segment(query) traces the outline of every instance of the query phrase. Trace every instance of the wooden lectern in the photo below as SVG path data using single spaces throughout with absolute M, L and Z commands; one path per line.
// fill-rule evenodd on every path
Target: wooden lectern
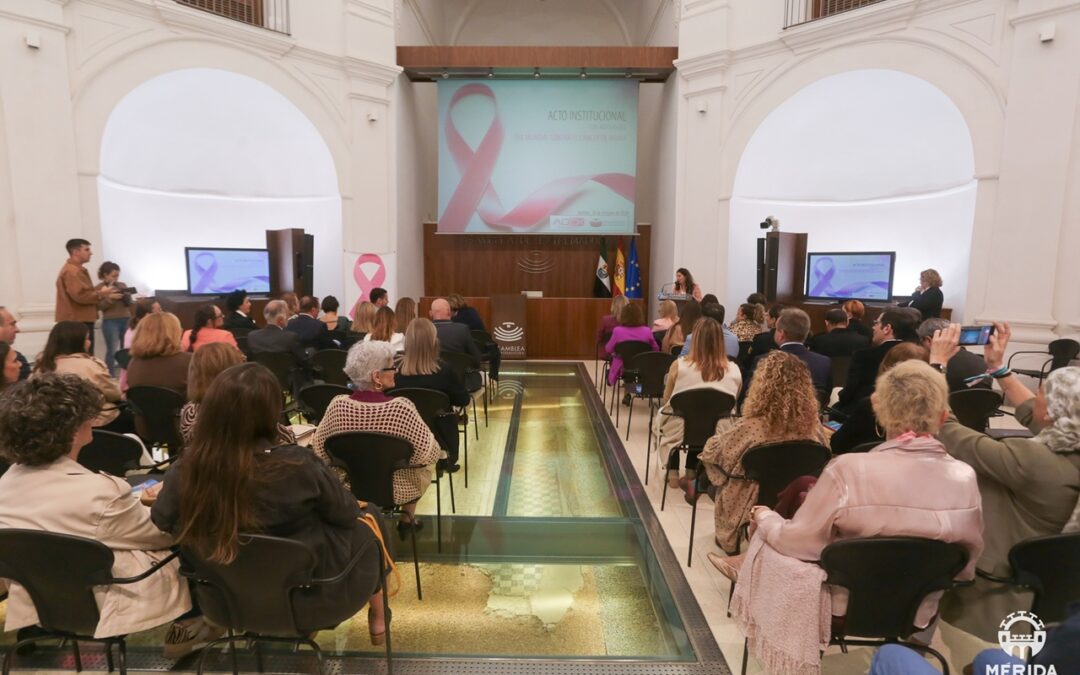
M 300 296 L 313 295 L 313 266 L 314 248 L 313 235 L 307 235 L 301 227 L 281 230 L 266 230 L 266 238 L 270 270 L 270 295 L 279 298 L 283 293 L 293 292 Z
M 759 288 L 769 302 L 798 302 L 805 298 L 805 289 L 807 246 L 807 233 L 768 232 L 759 249 Z

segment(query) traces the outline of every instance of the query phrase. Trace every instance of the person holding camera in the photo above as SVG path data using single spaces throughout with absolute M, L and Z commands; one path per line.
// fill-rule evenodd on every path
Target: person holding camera
M 132 296 L 135 289 L 127 287 L 123 282 L 119 281 L 120 267 L 115 262 L 107 261 L 100 265 L 97 274 L 100 282 L 95 288 L 103 297 L 98 306 L 101 311 L 102 331 L 106 345 L 105 362 L 113 378 L 119 376 L 120 367 L 115 358 L 116 352 L 122 348 L 124 335 L 131 316 L 130 307 L 134 302 Z
M 69 256 L 58 274 L 56 281 L 56 300 L 54 314 L 54 321 L 76 321 L 86 324 L 89 332 L 90 342 L 88 353 L 94 354 L 94 329 L 98 316 L 99 304 L 106 300 L 117 301 L 124 297 L 116 288 L 99 287 L 95 288 L 84 265 L 90 261 L 92 254 L 90 241 L 79 238 L 67 240 L 65 247 Z

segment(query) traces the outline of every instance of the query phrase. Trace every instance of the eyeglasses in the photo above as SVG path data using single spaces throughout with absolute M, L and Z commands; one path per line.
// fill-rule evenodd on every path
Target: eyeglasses
M 380 372 L 396 372 L 396 368 L 392 366 L 380 369 Z

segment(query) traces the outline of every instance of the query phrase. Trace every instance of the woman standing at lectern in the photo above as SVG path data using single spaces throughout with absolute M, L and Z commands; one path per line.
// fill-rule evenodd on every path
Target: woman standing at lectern
M 703 296 L 702 292 L 699 286 L 695 283 L 691 274 L 686 268 L 679 268 L 676 272 L 676 276 L 673 292 L 675 294 L 684 294 L 692 297 L 700 302 Z
M 921 312 L 923 320 L 930 318 L 939 318 L 943 304 L 943 294 L 940 287 L 944 284 L 940 275 L 935 269 L 925 269 L 920 274 L 920 283 L 913 293 L 910 300 L 902 306 L 913 308 Z

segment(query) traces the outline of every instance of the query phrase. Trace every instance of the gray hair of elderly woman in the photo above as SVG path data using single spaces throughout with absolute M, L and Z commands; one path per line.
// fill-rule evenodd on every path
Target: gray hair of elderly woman
M 103 405 L 103 398 L 97 389 L 85 380 L 73 374 L 44 373 L 6 389 L 0 399 L 0 456 L 13 463 L 34 466 L 50 464 L 71 451 L 74 437 L 80 426 L 98 415 Z
M 356 390 L 374 390 L 374 383 L 371 376 L 373 372 L 388 367 L 392 362 L 394 355 L 394 349 L 388 342 L 376 341 L 355 343 L 349 350 L 344 370 Z
M 1064 367 L 1051 372 L 1046 379 L 1043 386 L 1047 407 L 1047 413 L 1052 421 L 1050 426 L 1045 428 L 1036 436 L 1036 440 L 1045 444 L 1051 451 L 1061 453 L 1080 451 L 1080 367 Z

